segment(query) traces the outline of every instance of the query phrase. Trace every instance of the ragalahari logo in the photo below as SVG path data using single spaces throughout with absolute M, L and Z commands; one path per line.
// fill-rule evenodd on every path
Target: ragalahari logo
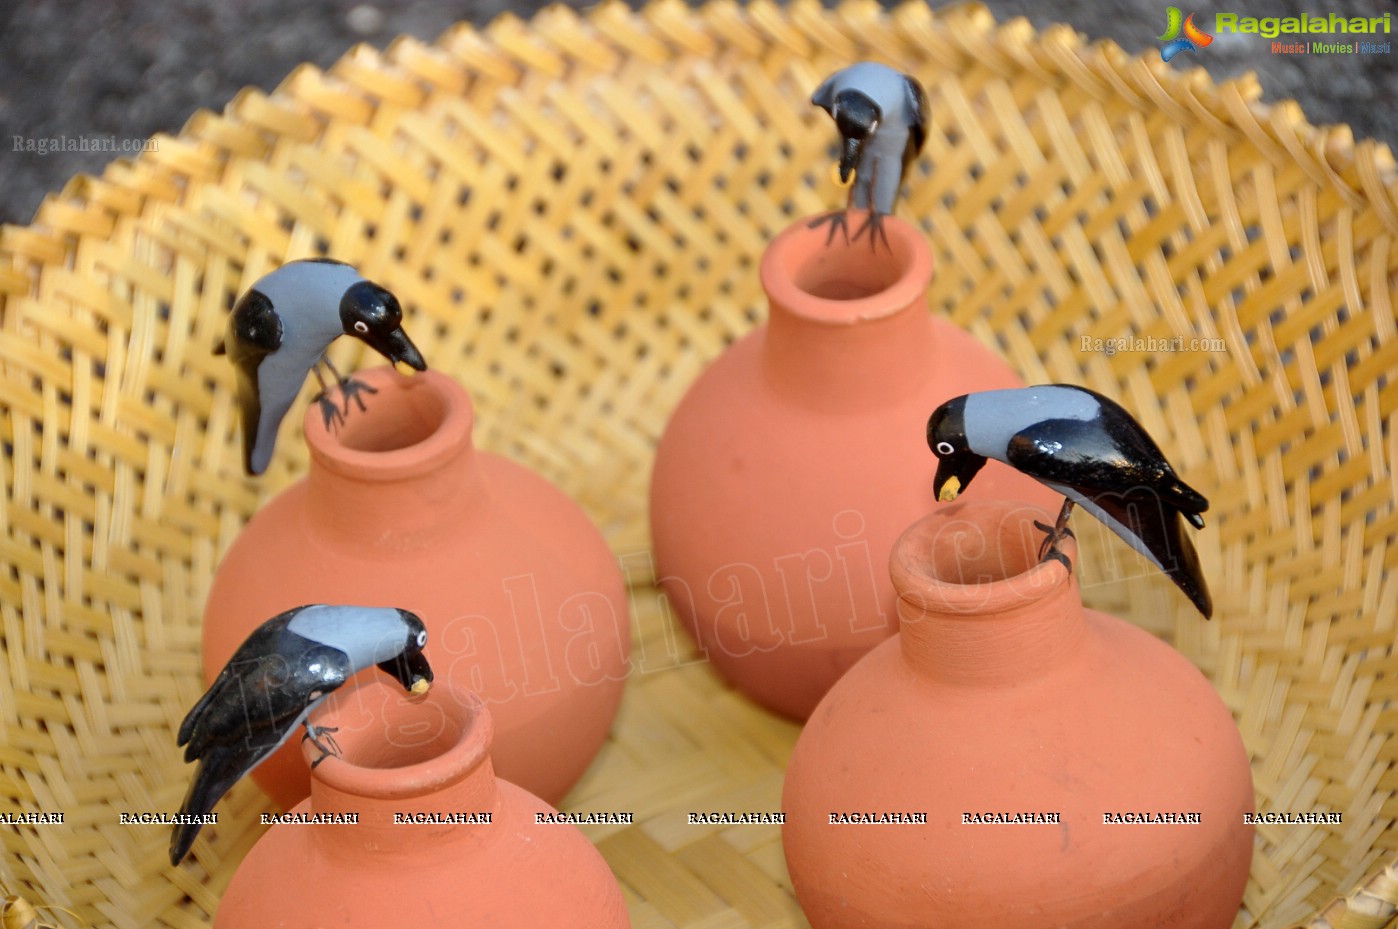
M 1214 40 L 1212 36 L 1199 30 L 1194 24 L 1194 12 L 1184 17 L 1178 7 L 1170 6 L 1167 11 L 1167 29 L 1158 39 L 1165 43 L 1161 49 L 1162 61 L 1168 62 L 1181 51 L 1189 51 L 1194 54 L 1201 48 L 1209 45 Z

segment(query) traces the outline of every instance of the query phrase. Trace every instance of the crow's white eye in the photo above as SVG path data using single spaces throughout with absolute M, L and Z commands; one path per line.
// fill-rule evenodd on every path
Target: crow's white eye
M 948 442 L 942 441 L 937 443 L 936 450 L 939 455 L 950 455 L 954 453 L 954 447 Z
M 354 329 L 359 333 L 364 334 L 369 331 L 369 326 L 366 321 L 361 320 L 354 323 Z
M 427 641 L 427 634 L 426 630 L 420 630 L 416 638 L 417 647 L 421 648 L 424 647 Z

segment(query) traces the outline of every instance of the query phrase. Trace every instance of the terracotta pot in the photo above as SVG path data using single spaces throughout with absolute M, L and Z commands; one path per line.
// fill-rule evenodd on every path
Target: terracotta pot
M 258 511 L 226 553 L 212 584 L 205 610 L 203 663 L 206 680 L 212 679 L 255 625 L 286 609 L 315 601 L 407 608 L 425 619 L 430 637 L 426 652 L 441 686 L 479 693 L 490 703 L 497 727 L 495 762 L 502 775 L 551 802 L 559 801 L 600 749 L 618 706 L 629 661 L 628 601 L 617 561 L 582 510 L 555 487 L 522 466 L 472 447 L 473 406 L 462 387 L 433 370 L 409 377 L 381 368 L 355 374 L 379 392 L 368 398 L 368 412 L 352 411 L 338 431 L 327 430 L 314 404 L 306 414 L 305 431 L 311 454 L 310 473 Z M 284 808 L 303 798 L 310 788 L 305 769 L 293 747 L 285 747 L 253 772 L 254 779 Z
M 671 603 L 721 673 L 747 694 L 776 711 L 803 720 L 843 671 L 896 630 L 895 596 L 882 565 L 910 515 L 932 510 L 936 461 L 925 441 L 926 417 L 942 402 L 966 391 L 1023 386 L 1006 364 L 967 333 L 927 312 L 926 290 L 932 275 L 932 254 L 917 228 L 891 217 L 884 219 L 891 247 L 871 249 L 867 240 L 826 244 L 828 231 L 799 221 L 774 239 L 761 261 L 760 276 L 770 304 L 769 321 L 727 349 L 697 380 L 672 415 L 657 449 L 650 504 L 656 572 Z M 1046 488 L 1002 465 L 992 462 L 969 490 L 971 499 L 1004 497 L 1057 505 Z
M 272 825 L 245 858 L 223 896 L 213 925 L 219 929 L 267 929 L 271 927 L 452 927 L 616 929 L 630 925 L 623 897 L 603 858 L 574 825 L 536 824 L 535 813 L 555 812 L 547 803 L 496 776 L 491 762 L 492 716 L 479 699 L 435 686 L 424 701 L 411 701 L 377 681 L 342 696 L 315 717 L 316 724 L 333 727 L 342 755 L 325 759 L 312 772 L 310 797 L 290 812 L 318 816 L 357 814 L 358 823 Z M 443 813 L 478 822 L 433 823 L 395 822 L 395 814 L 409 820 L 440 818 Z M 321 753 L 305 741 L 303 766 Z
M 1202 674 L 1168 645 L 1129 623 L 1082 607 L 1076 582 L 1058 562 L 1036 563 L 1041 533 L 1032 520 L 1051 521 L 1049 512 L 1005 502 L 962 502 L 941 506 L 902 535 L 890 559 L 899 598 L 900 634 L 875 649 L 834 686 L 812 715 L 791 757 L 783 792 L 785 853 L 796 894 L 813 927 L 946 927 L 970 925 L 1126 929 L 1166 926 L 1223 929 L 1233 924 L 1248 875 L 1254 836 L 1242 819 L 1255 803 L 1247 756 L 1231 715 Z M 831 813 L 925 813 L 926 824 L 832 824 Z M 1200 822 L 1107 823 L 1104 816 L 1198 814 Z M 996 813 L 1058 814 L 1058 822 L 975 821 Z M 1073 559 L 1077 551 L 1070 539 L 1062 548 Z

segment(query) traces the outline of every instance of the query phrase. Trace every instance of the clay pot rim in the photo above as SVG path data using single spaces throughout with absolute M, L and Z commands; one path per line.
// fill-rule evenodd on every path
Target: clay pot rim
M 1019 612 L 1052 596 L 1073 583 L 1073 574 L 1059 561 L 1032 562 L 1027 569 L 1005 577 L 966 583 L 943 578 L 937 575 L 937 562 L 930 556 L 932 543 L 939 533 L 958 522 L 970 525 L 1014 519 L 1022 523 L 1035 520 L 1052 525 L 1055 517 L 1039 506 L 1011 500 L 962 500 L 948 504 L 938 504 L 934 510 L 911 525 L 894 546 L 890 561 L 890 569 L 900 592 L 899 599 L 916 608 L 971 618 Z M 1075 566 L 1078 562 L 1077 541 L 1070 536 L 1058 546 Z
M 474 418 L 473 404 L 468 393 L 458 382 L 436 369 L 404 375 L 389 364 L 354 372 L 353 377 L 378 390 L 380 395 L 403 391 L 425 390 L 434 392 L 439 398 L 443 412 L 442 421 L 423 439 L 402 447 L 380 451 L 354 449 L 343 444 L 338 433 L 325 427 L 317 404 L 308 405 L 304 421 L 305 440 L 312 456 L 326 469 L 341 476 L 368 481 L 386 481 L 414 477 L 431 472 L 470 444 Z M 353 409 L 350 416 L 372 417 L 374 395 L 367 398 L 368 412 Z
M 488 760 L 493 741 L 494 723 L 483 698 L 474 692 L 452 692 L 444 680 L 439 680 L 424 699 L 414 702 L 418 705 L 432 705 L 459 726 L 460 734 L 442 753 L 426 759 L 397 767 L 367 766 L 354 763 L 348 756 L 374 737 L 365 732 L 335 733 L 344 752 L 342 756 L 330 759 L 311 770 L 311 779 L 348 795 L 383 800 L 400 800 L 424 796 L 464 779 Z M 300 748 L 308 767 L 320 756 L 320 751 L 307 739 Z M 316 715 L 315 725 L 335 726 L 335 710 L 328 708 Z M 380 681 L 359 685 L 368 689 L 389 687 Z M 408 754 L 412 748 L 399 749 Z M 402 692 L 394 688 L 396 698 Z
M 759 273 L 761 284 L 771 303 L 782 307 L 789 313 L 811 322 L 835 326 L 850 325 L 894 316 L 919 303 L 933 276 L 933 259 L 929 245 L 917 227 L 891 214 L 881 218 L 890 243 L 886 247 L 881 240 L 876 249 L 870 249 L 867 232 L 856 242 L 845 245 L 838 234 L 830 246 L 825 245 L 830 230 L 824 225 L 811 229 L 812 217 L 804 218 L 790 225 L 769 243 L 760 260 Z M 827 248 L 860 250 L 870 256 L 871 261 L 905 261 L 901 272 L 892 284 L 867 296 L 851 299 L 833 299 L 812 294 L 798 286 L 796 269 L 810 256 Z M 858 230 L 867 211 L 849 210 L 849 223 L 853 230 Z

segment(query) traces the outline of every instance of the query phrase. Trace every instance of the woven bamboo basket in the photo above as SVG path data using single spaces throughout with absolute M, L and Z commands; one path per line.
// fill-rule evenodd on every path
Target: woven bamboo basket
M 3 826 L 2 882 L 59 925 L 205 926 L 235 866 L 259 835 L 267 801 L 249 781 L 232 791 L 192 859 L 176 870 L 165 862 L 166 828 L 119 826 L 118 812 L 176 810 L 188 778 L 172 733 L 199 691 L 199 616 L 218 557 L 261 502 L 306 468 L 305 452 L 288 427 L 272 472 L 257 481 L 242 476 L 230 364 L 210 353 L 235 294 L 285 259 L 329 252 L 399 294 L 425 357 L 467 384 L 479 408 L 478 442 L 535 467 L 570 491 L 602 526 L 634 585 L 635 663 L 614 734 L 567 807 L 633 811 L 636 822 L 589 832 L 623 883 L 636 927 L 805 927 L 785 873 L 778 826 L 688 826 L 687 810 L 778 810 L 783 768 L 798 731 L 724 687 L 677 630 L 652 582 L 644 501 L 654 442 L 674 404 L 705 363 L 764 314 L 755 265 L 766 241 L 788 223 L 841 202 L 828 177 L 834 129 L 806 99 L 824 74 L 858 57 L 877 57 L 918 76 L 929 91 L 932 131 L 900 212 L 926 229 L 938 262 L 929 304 L 1001 351 L 1029 382 L 1078 381 L 1124 401 L 1214 505 L 1199 541 L 1218 609 L 1206 624 L 1166 584 L 1084 523 L 1084 590 L 1091 604 L 1144 623 L 1200 665 L 1234 711 L 1252 758 L 1259 810 L 1339 812 L 1341 824 L 1261 826 L 1239 926 L 1380 927 L 1398 901 L 1398 748 L 1388 740 L 1398 725 L 1398 514 L 1396 510 L 1398 189 L 1388 149 L 1307 125 L 1294 104 L 1261 105 L 1252 79 L 1225 84 L 1055 28 L 1039 33 L 971 6 L 934 14 L 924 5 L 716 3 L 697 9 L 663 0 L 637 13 L 617 3 L 581 16 L 563 8 L 376 50 L 356 47 L 327 72 L 301 67 L 270 95 L 251 90 L 97 179 L 80 176 L 0 240 L 0 377 L 5 505 L 0 514 L 0 811 L 63 810 L 64 825 Z M 1184 338 L 1186 351 L 1085 351 L 1081 338 Z

